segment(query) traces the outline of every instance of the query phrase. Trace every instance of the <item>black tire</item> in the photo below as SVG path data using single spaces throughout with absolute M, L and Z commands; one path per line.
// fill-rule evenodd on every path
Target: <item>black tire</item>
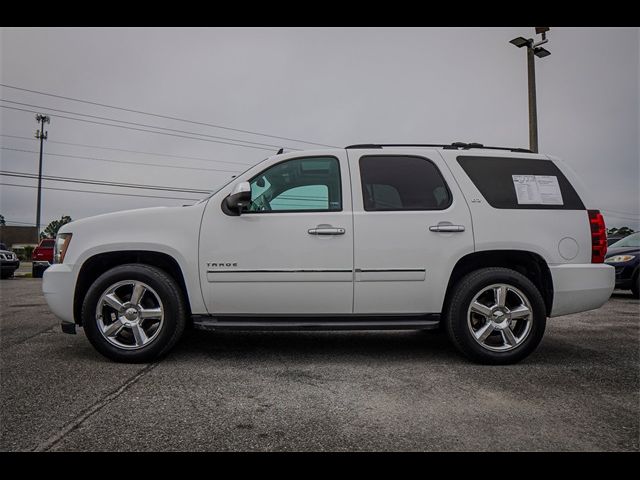
M 43 270 L 40 268 L 33 266 L 32 267 L 32 278 L 42 278 L 43 274 Z
M 453 293 L 446 309 L 444 320 L 449 338 L 458 350 L 469 359 L 477 363 L 499 365 L 517 363 L 533 352 L 543 337 L 546 325 L 546 310 L 543 298 L 536 286 L 526 277 L 518 272 L 505 268 L 492 267 L 477 270 L 466 275 L 453 286 Z M 531 306 L 532 316 L 531 329 L 522 343 L 511 350 L 499 352 L 489 350 L 478 343 L 469 329 L 467 315 L 469 307 L 474 297 L 485 288 L 496 283 L 508 285 L 516 288 L 526 296 Z
M 0 274 L 0 279 L 7 279 L 13 277 L 13 273 L 5 272 L 1 273 Z
M 187 311 L 183 294 L 175 280 L 163 270 L 149 265 L 141 264 L 125 264 L 109 270 L 100 276 L 90 287 L 85 297 L 81 310 L 82 325 L 90 342 L 101 354 L 114 361 L 129 363 L 146 363 L 160 358 L 171 350 L 181 337 L 185 327 L 187 316 Z M 115 283 L 126 280 L 135 280 L 143 282 L 150 286 L 161 298 L 164 309 L 164 321 L 157 336 L 147 345 L 135 350 L 128 350 L 115 346 L 106 340 L 99 329 L 95 314 L 98 301 L 105 290 Z

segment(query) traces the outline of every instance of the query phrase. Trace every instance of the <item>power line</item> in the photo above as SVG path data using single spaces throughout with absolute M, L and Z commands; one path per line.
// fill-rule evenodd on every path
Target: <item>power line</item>
M 258 132 L 202 122 L 176 117 L 148 112 L 105 104 L 93 101 L 85 100 L 34 90 L 14 86 L 5 84 L 0 84 L 3 87 L 26 92 L 83 103 L 123 111 L 183 122 L 188 123 L 244 133 L 283 140 L 293 141 L 307 144 L 333 148 L 337 147 L 325 144 L 314 142 L 279 136 Z
M 35 105 L 28 103 L 18 102 L 11 100 L 6 100 L 0 97 L 0 101 L 26 107 L 38 108 L 37 109 L 55 112 L 66 113 L 70 115 L 78 115 L 79 117 L 96 118 L 99 120 L 105 120 L 112 122 L 123 123 L 127 125 L 135 125 L 140 127 L 155 128 L 159 130 L 163 130 L 170 132 L 185 133 L 189 135 L 196 135 L 209 138 L 216 138 L 220 140 L 228 140 L 234 142 L 238 142 L 267 147 L 276 148 L 280 148 L 282 145 L 272 145 L 268 143 L 254 142 L 247 140 L 243 140 L 235 138 L 222 137 L 215 135 L 209 135 L 205 133 L 193 132 L 186 130 L 180 130 L 173 128 L 160 127 L 156 125 L 150 125 L 145 123 L 131 122 L 124 120 L 120 120 L 116 118 L 103 117 L 99 115 L 90 115 L 86 113 L 71 112 L 67 110 L 61 110 L 57 108 L 53 108 L 42 105 Z M 296 150 L 298 149 L 287 147 L 291 150 Z
M 93 157 L 87 157 L 65 154 L 60 154 L 45 152 L 44 155 L 49 156 L 66 157 L 70 158 L 91 160 L 115 163 L 157 167 L 164 168 L 184 169 L 201 171 L 203 170 L 223 172 L 237 173 L 241 172 L 238 170 L 230 170 L 200 167 L 175 166 L 171 165 L 165 165 L 150 163 L 129 161 L 117 160 Z M 29 153 L 38 153 L 38 152 L 29 150 L 17 149 L 1 146 L 0 149 L 4 150 Z
M 41 109 L 48 111 L 60 112 L 68 114 L 120 123 L 158 129 L 167 131 L 201 136 L 205 137 L 231 141 L 276 148 L 281 148 L 281 145 L 265 144 L 267 143 L 249 141 L 240 139 L 217 136 L 197 132 L 181 130 L 129 121 L 94 115 L 63 110 L 40 105 L 36 105 L 9 100 L 0 98 L 0 101 L 17 105 Z M 299 150 L 288 147 L 285 147 L 294 150 Z
M 28 222 L 22 222 L 18 221 L 10 220 L 5 219 L 5 222 L 8 223 L 13 223 L 26 225 L 31 226 L 36 226 L 35 224 Z M 31 188 L 37 188 L 35 186 Z M 4 185 L 5 184 L 1 184 L 0 182 L 0 185 Z M 5 226 L 10 226 L 8 225 L 7 225 Z
M 52 143 L 71 146 L 86 147 L 96 149 L 117 151 L 121 152 L 165 157 L 172 158 L 195 160 L 218 163 L 226 163 L 234 165 L 243 165 L 252 166 L 256 163 L 238 162 L 227 161 L 198 157 L 184 156 L 142 151 L 133 150 L 111 147 L 100 146 L 85 144 L 48 140 L 48 143 Z M 36 138 L 6 134 L 0 134 L 0 137 L 4 137 L 22 139 L 32 141 L 36 141 Z
M 209 191 L 175 187 L 154 185 L 138 184 L 133 184 L 117 182 L 103 181 L 88 179 L 70 177 L 48 176 L 43 174 L 42 178 L 47 180 L 54 181 L 76 183 L 81 183 L 95 185 L 99 185 L 128 188 L 134 188 L 152 190 L 171 191 L 175 192 L 199 194 L 209 194 Z M 25 172 L 5 171 L 0 169 L 0 175 L 22 178 L 37 178 L 37 175 Z
M 617 214 L 612 213 L 604 210 L 602 210 L 605 216 L 613 217 L 616 218 L 628 221 L 640 222 L 640 218 L 636 217 L 625 216 Z
M 117 125 L 89 120 L 70 117 L 58 114 L 52 115 L 52 117 L 73 120 L 86 123 L 108 126 L 125 129 L 169 136 L 194 140 L 198 140 L 213 143 L 229 145 L 264 150 L 271 151 L 273 150 L 270 148 L 240 144 L 202 138 L 188 136 L 138 128 L 121 125 Z M 0 105 L 0 108 L 2 108 L 30 113 L 36 113 L 36 110 L 30 110 L 4 105 Z
M 617 213 L 632 216 L 640 216 L 640 213 L 626 212 L 616 210 L 602 209 L 602 211 L 604 211 L 612 213 Z
M 153 195 L 130 194 L 111 192 L 104 192 L 70 189 L 50 187 L 41 187 L 42 189 L 49 190 L 83 193 L 95 194 L 110 195 L 118 196 L 137 197 L 149 198 L 178 200 L 197 201 L 198 199 L 179 197 L 153 196 Z M 15 187 L 34 188 L 38 188 L 37 186 L 16 184 L 6 183 L 0 183 L 0 186 L 10 186 Z

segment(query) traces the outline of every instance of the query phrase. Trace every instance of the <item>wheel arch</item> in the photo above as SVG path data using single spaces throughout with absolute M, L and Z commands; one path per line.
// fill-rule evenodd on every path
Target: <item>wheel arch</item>
M 489 267 L 499 267 L 508 268 L 519 272 L 531 280 L 539 290 L 544 300 L 547 316 L 550 316 L 553 303 L 553 297 L 554 293 L 551 273 L 546 261 L 537 253 L 521 250 L 489 250 L 485 251 L 478 251 L 465 255 L 459 259 L 453 269 L 447 286 L 443 308 L 443 312 L 447 311 L 448 303 L 452 295 L 453 288 L 460 279 L 472 271 Z
M 86 259 L 81 266 L 77 277 L 74 291 L 73 310 L 75 324 L 82 325 L 81 311 L 84 298 L 91 285 L 103 273 L 117 266 L 132 263 L 139 263 L 154 266 L 166 272 L 176 281 L 184 296 L 185 304 L 190 317 L 191 311 L 188 291 L 185 280 L 184 273 L 177 260 L 167 253 L 148 250 L 120 250 L 116 251 L 98 253 Z

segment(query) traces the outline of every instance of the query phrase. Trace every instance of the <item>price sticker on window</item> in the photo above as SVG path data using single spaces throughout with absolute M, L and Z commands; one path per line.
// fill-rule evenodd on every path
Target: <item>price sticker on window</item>
M 518 204 L 564 205 L 558 180 L 556 176 L 540 175 L 512 175 L 513 182 L 517 198 Z

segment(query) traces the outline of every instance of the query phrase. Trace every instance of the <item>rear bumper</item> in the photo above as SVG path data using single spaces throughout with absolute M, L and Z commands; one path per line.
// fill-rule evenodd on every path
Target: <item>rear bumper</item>
M 49 307 L 54 315 L 60 319 L 62 323 L 75 324 L 73 313 L 73 302 L 75 281 L 72 266 L 67 264 L 53 264 L 44 271 L 42 285 L 43 293 Z
M 574 313 L 596 309 L 602 306 L 609 298 L 615 286 L 615 270 L 612 266 L 605 264 L 567 264 L 563 265 L 549 266 L 554 288 L 554 299 L 550 317 L 554 317 Z

